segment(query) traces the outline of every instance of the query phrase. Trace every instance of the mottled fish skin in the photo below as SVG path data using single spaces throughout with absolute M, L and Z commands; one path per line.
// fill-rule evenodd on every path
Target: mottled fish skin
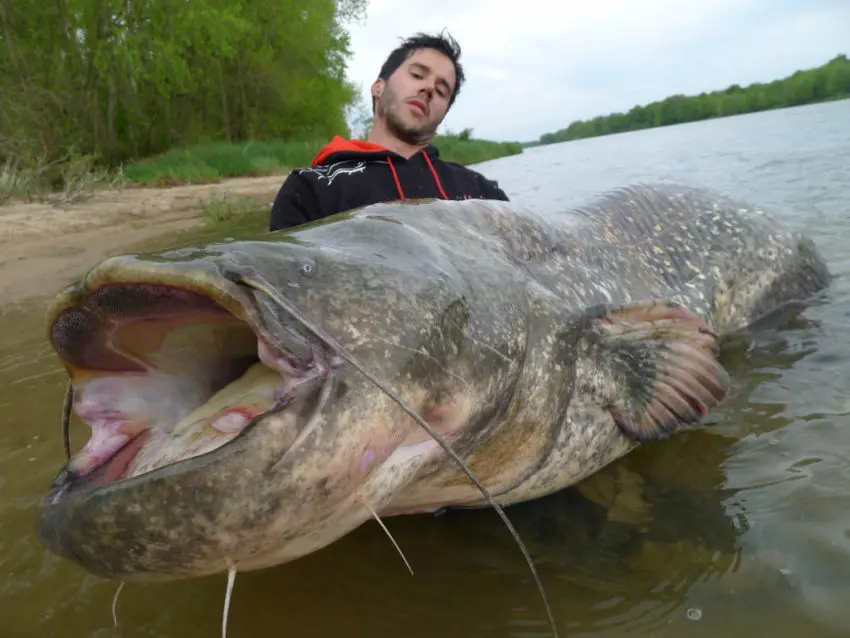
M 758 211 L 713 193 L 676 185 L 638 185 L 606 194 L 582 208 L 547 215 L 500 201 L 416 201 L 374 205 L 287 232 L 146 256 L 113 257 L 93 269 L 75 289 L 57 302 L 54 315 L 95 287 L 111 282 L 192 280 L 214 289 L 234 308 L 257 306 L 250 318 L 260 335 L 271 343 L 284 342 L 282 327 L 296 329 L 291 319 L 263 295 L 226 280 L 223 274 L 230 266 L 250 266 L 346 348 L 443 434 L 484 484 L 504 503 L 543 496 L 597 471 L 635 447 L 589 388 L 606 362 L 589 347 L 582 318 L 589 306 L 654 300 L 678 303 L 723 336 L 790 302 L 806 299 L 829 284 L 829 273 L 811 242 Z M 384 514 L 419 512 L 451 505 L 481 505 L 484 501 L 477 489 L 416 423 L 355 370 L 345 366 L 337 378 L 330 404 L 307 436 L 290 413 L 269 414 L 220 450 L 95 490 L 46 503 L 38 529 L 44 545 L 99 575 L 126 580 L 159 580 L 265 567 L 303 556 L 338 539 L 371 517 L 363 502 Z

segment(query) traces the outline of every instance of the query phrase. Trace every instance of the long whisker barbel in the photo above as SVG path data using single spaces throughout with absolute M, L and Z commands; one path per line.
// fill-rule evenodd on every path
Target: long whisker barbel
M 446 453 L 466 474 L 481 492 L 505 524 L 526 560 L 542 598 L 555 638 L 558 638 L 557 628 L 546 593 L 533 561 L 523 541 L 501 507 L 495 500 L 489 490 L 484 486 L 467 465 L 448 444 L 424 419 L 405 403 L 403 399 L 384 383 L 361 366 L 353 355 L 327 333 L 302 314 L 296 306 L 272 287 L 270 283 L 252 268 L 231 266 L 223 269 L 224 276 L 236 283 L 245 285 L 266 294 L 273 301 L 322 341 L 331 347 L 345 360 L 362 374 L 395 402 L 429 434 L 443 449 Z
M 71 381 L 69 381 L 66 389 L 62 414 L 62 431 L 64 447 L 67 459 L 70 460 L 71 456 L 70 441 L 70 418 L 73 405 L 74 395 L 74 389 Z

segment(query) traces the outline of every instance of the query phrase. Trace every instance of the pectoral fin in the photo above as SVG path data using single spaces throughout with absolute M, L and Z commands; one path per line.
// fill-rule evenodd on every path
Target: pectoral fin
M 681 429 L 697 425 L 705 415 L 725 399 L 729 385 L 729 375 L 716 359 L 717 337 L 707 324 L 677 304 L 656 300 L 647 300 L 620 306 L 606 305 L 595 307 L 585 316 L 594 326 L 585 342 L 585 355 L 596 372 L 586 375 L 625 435 L 641 442 L 662 439 Z

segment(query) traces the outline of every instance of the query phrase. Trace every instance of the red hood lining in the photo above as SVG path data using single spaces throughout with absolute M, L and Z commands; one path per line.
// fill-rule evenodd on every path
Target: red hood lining
M 348 140 L 337 135 L 333 137 L 331 141 L 319 150 L 312 162 L 313 167 L 317 166 L 334 153 L 346 151 L 370 153 L 392 153 L 389 149 L 381 145 L 366 141 L 360 140 Z

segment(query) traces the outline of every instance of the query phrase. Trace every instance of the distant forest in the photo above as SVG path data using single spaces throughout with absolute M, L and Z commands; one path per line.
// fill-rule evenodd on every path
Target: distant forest
M 801 105 L 846 97 L 850 97 L 850 61 L 845 54 L 840 54 L 820 67 L 798 71 L 787 77 L 768 83 L 753 83 L 743 88 L 736 84 L 724 89 L 692 96 L 678 94 L 643 106 L 636 106 L 626 113 L 617 113 L 572 122 L 567 128 L 542 135 L 538 142 L 526 146 L 543 145 L 566 141 L 747 113 Z

